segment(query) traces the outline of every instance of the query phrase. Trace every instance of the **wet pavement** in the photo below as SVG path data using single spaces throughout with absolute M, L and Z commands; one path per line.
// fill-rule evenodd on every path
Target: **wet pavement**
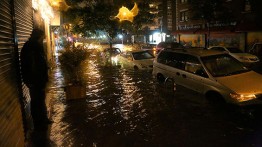
M 126 69 L 116 66 L 108 64 L 104 64 L 94 56 L 86 62 L 87 94 L 86 98 L 69 101 L 65 99 L 63 76 L 58 66 L 53 71 L 51 80 L 47 95 L 50 99 L 50 103 L 51 117 L 54 122 L 49 127 L 42 135 L 47 136 L 47 138 L 38 133 L 42 138 L 34 141 L 41 144 L 36 145 L 60 147 L 82 146 L 87 147 L 143 147 L 147 146 L 154 147 L 170 147 L 176 146 L 180 147 L 203 146 L 219 147 L 224 146 L 253 147 L 262 147 L 262 128 L 261 113 L 256 108 L 248 111 L 228 106 L 215 106 L 209 103 L 203 96 L 180 87 L 174 92 L 167 90 L 153 79 L 151 72 L 145 71 L 135 71 L 132 69 Z

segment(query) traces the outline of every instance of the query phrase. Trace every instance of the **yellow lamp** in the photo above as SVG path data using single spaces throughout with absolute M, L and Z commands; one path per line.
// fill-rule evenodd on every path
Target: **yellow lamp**
M 127 8 L 123 6 L 119 9 L 119 12 L 116 17 L 119 18 L 120 22 L 126 20 L 132 22 L 133 22 L 134 17 L 137 15 L 139 10 L 137 4 L 135 3 L 134 7 L 130 10 Z

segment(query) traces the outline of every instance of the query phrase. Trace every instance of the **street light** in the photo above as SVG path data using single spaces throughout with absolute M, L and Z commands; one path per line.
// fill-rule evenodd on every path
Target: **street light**
M 123 44 L 123 35 L 121 34 L 118 35 L 119 39 L 121 39 L 122 40 L 122 44 Z

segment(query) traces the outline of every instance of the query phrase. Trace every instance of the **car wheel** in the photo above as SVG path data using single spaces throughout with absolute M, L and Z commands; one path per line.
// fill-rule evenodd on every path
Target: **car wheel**
M 165 77 L 161 74 L 157 74 L 157 77 L 156 78 L 159 84 L 163 84 L 165 81 Z
M 165 81 L 165 88 L 168 90 L 172 91 L 176 91 L 176 87 L 177 89 L 176 84 L 172 78 L 166 78 Z
M 136 66 L 134 66 L 134 70 L 138 70 L 139 68 Z
M 208 92 L 206 95 L 206 97 L 209 102 L 210 103 L 214 105 L 222 105 L 226 104 L 226 102 L 222 95 L 216 92 Z

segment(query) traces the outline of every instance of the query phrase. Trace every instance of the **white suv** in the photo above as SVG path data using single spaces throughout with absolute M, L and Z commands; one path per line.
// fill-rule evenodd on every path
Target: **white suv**
M 153 76 L 160 82 L 165 84 L 171 81 L 175 85 L 177 84 L 187 88 L 198 92 L 204 94 L 207 98 L 211 99 L 222 100 L 231 103 L 239 105 L 258 104 L 262 104 L 262 75 L 246 68 L 243 64 L 228 54 L 222 52 L 210 50 L 191 48 L 193 49 L 186 49 L 176 50 L 168 49 L 162 50 L 154 61 L 153 66 Z

